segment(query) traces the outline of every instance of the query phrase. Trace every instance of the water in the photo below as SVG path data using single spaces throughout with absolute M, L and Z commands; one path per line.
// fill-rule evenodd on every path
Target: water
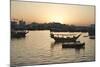
M 60 43 L 56 44 L 58 43 L 54 44 L 54 40 L 51 38 L 50 37 L 50 31 L 46 30 L 44 31 L 30 31 L 26 36 L 26 38 L 14 39 L 11 40 L 11 65 L 22 66 L 29 65 L 44 64 L 58 63 L 77 62 L 92 61 L 96 60 L 95 59 L 95 40 L 93 39 L 89 39 L 89 37 L 83 37 L 86 36 L 88 35 L 88 33 L 81 33 L 82 34 L 78 40 L 83 41 L 81 42 L 85 42 L 85 48 L 80 49 L 70 48 L 62 48 L 62 44 Z M 81 32 L 79 32 L 75 33 L 78 34 Z

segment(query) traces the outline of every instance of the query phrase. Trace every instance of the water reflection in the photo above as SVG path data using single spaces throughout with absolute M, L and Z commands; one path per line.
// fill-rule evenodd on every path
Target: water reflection
M 62 48 L 64 47 L 61 48 L 63 52 L 64 49 L 65 51 L 68 50 L 73 50 L 74 49 L 75 51 L 75 57 L 77 58 L 81 57 L 80 56 L 82 52 L 84 56 L 85 48 L 86 47 L 79 48 Z M 51 51 L 52 53 L 55 47 L 60 45 L 61 47 L 62 45 L 62 43 L 61 43 L 53 42 L 55 43 L 51 43 L 51 48 L 50 46 L 51 49 Z
M 16 39 L 12 39 L 11 42 L 11 64 L 14 65 L 27 65 L 42 64 L 56 63 L 69 62 L 73 62 L 88 61 L 92 61 L 96 59 L 94 59 L 95 55 L 95 51 L 94 46 L 95 46 L 95 42 L 92 38 L 92 40 L 88 38 L 90 37 L 83 37 L 83 36 L 88 34 L 86 33 L 82 33 L 82 35 L 78 40 L 85 42 L 85 48 L 64 48 L 62 47 L 62 43 L 55 43 L 55 42 L 50 36 L 50 32 L 48 31 L 31 31 L 27 34 L 26 38 Z

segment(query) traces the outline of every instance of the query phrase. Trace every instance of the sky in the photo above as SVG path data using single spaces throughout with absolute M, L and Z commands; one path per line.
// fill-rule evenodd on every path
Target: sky
M 94 24 L 95 22 L 95 6 L 91 6 L 87 5 L 89 6 L 83 5 L 85 6 L 81 5 L 77 5 L 65 4 L 61 4 L 47 3 L 33 2 L 29 2 L 15 1 L 11 1 L 11 19 L 16 19 L 20 20 L 22 19 L 26 21 L 28 23 L 35 22 L 42 23 L 57 22 L 64 24 L 68 24 L 79 25 L 85 25 Z

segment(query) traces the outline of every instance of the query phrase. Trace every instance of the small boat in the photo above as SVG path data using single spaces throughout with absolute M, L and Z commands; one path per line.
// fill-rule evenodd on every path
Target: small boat
M 95 36 L 89 36 L 90 39 L 95 39 Z
M 79 41 L 75 42 L 67 42 L 62 44 L 62 47 L 65 48 L 84 48 L 85 43 L 82 43 Z
M 88 35 L 84 35 L 83 37 L 88 37 Z
M 95 31 L 89 31 L 88 34 L 90 36 L 94 36 L 95 35 Z
M 50 35 L 52 39 L 53 38 L 55 41 L 56 42 L 76 42 L 76 41 L 80 36 L 82 34 L 77 35 L 79 36 L 68 37 L 64 38 L 65 37 L 59 37 L 59 35 L 63 36 L 67 36 L 65 35 L 59 34 L 58 37 L 55 37 L 55 34 L 51 33 Z
M 26 37 L 26 34 L 29 32 L 25 31 L 11 31 L 11 38 L 17 38 Z

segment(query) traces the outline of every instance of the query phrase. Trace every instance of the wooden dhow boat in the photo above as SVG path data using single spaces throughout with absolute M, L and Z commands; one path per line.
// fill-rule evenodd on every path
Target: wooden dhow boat
M 55 40 L 55 42 L 76 42 L 77 39 L 81 36 L 81 34 L 77 35 L 78 36 L 68 37 L 67 35 L 64 34 L 53 34 L 53 33 L 50 33 L 50 37 L 53 38 Z M 62 36 L 62 37 L 59 37 L 59 36 Z M 56 37 L 55 35 L 57 35 Z M 66 37 L 63 37 L 66 36 Z M 57 37 L 58 36 L 58 37 Z

